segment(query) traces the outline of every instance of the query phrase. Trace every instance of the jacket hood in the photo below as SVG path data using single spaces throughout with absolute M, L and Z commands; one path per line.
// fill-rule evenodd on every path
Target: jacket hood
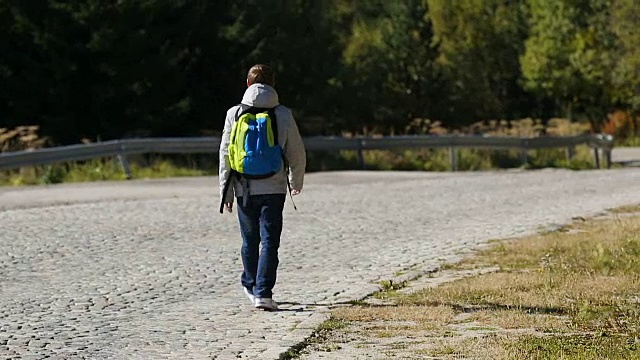
M 275 89 L 269 85 L 263 84 L 254 84 L 249 86 L 245 92 L 242 100 L 242 104 L 260 108 L 271 108 L 276 107 L 279 103 L 278 95 Z

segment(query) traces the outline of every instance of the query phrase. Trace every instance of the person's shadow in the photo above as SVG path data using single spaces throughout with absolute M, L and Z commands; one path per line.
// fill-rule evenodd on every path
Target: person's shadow
M 330 307 L 349 304 L 352 302 L 346 301 L 348 302 L 325 303 L 303 303 L 292 301 L 286 301 L 284 302 L 279 302 L 278 305 L 280 306 L 284 306 L 284 308 L 280 307 L 277 311 L 302 312 L 310 312 L 320 307 Z

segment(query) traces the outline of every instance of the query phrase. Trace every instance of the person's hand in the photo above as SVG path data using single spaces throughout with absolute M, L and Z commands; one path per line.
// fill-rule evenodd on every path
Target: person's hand
M 227 203 L 225 203 L 224 210 L 227 212 L 232 213 L 233 211 L 233 203 L 231 202 Z
M 301 190 L 294 189 L 291 191 L 291 195 L 294 196 L 299 195 L 301 192 Z

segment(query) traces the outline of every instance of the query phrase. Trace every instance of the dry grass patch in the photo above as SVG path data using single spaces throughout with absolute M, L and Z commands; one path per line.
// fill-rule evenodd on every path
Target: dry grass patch
M 532 314 L 517 310 L 483 310 L 472 314 L 466 320 L 475 322 L 503 329 L 531 329 L 540 332 L 569 332 L 571 329 L 568 317 L 546 314 Z
M 557 232 L 499 244 L 488 250 L 481 252 L 475 257 L 466 261 L 467 264 L 488 264 L 499 267 L 506 273 L 511 273 L 515 270 L 524 269 L 529 271 L 558 273 L 566 275 L 584 276 L 591 277 L 598 275 L 611 276 L 630 274 L 637 275 L 640 270 L 640 220 L 636 218 L 621 218 L 612 220 L 600 221 L 573 226 L 574 232 L 567 233 Z
M 503 347 L 504 340 L 496 336 L 486 336 L 488 337 L 466 338 L 452 338 L 442 339 L 433 342 L 432 346 L 419 350 L 413 351 L 417 355 L 435 357 L 439 359 L 467 359 L 465 358 L 498 360 L 505 359 L 515 359 L 509 356 L 509 351 Z M 530 357 L 521 357 L 517 359 L 525 359 Z
M 546 359 L 550 360 L 563 359 L 597 360 L 608 359 L 640 359 L 639 345 L 633 343 L 633 339 L 622 336 L 615 337 L 586 335 L 574 336 L 543 336 L 493 335 L 488 337 L 470 338 L 444 339 L 436 343 L 434 347 L 415 351 L 416 355 L 424 355 L 446 359 L 456 359 L 465 358 L 495 360 L 520 359 Z
M 609 209 L 609 212 L 616 214 L 635 213 L 636 213 L 640 212 L 640 204 L 636 204 L 638 205 L 629 205 L 616 208 L 612 209 Z
M 446 331 L 445 326 L 453 321 L 456 311 L 446 306 L 375 306 L 373 307 L 356 307 L 340 308 L 332 313 L 332 317 L 337 320 L 352 323 L 362 323 L 361 326 L 368 331 L 374 332 L 374 336 L 379 338 L 386 337 L 395 337 L 402 336 L 410 338 L 415 337 L 417 333 L 423 336 L 437 336 Z
M 494 313 L 515 311 L 523 315 L 531 314 L 565 316 L 574 314 L 572 324 L 575 329 L 588 330 L 593 328 L 599 320 L 597 315 L 610 312 L 614 309 L 624 308 L 632 305 L 633 295 L 640 293 L 640 277 L 631 275 L 622 275 L 618 277 L 595 275 L 576 276 L 575 274 L 557 273 L 546 271 L 538 272 L 492 273 L 445 284 L 435 288 L 418 292 L 396 299 L 401 305 L 446 306 L 461 312 L 489 311 Z
M 447 306 L 386 306 L 374 306 L 370 307 L 346 307 L 336 310 L 331 314 L 338 320 L 367 322 L 376 321 L 412 321 L 418 323 L 430 323 L 445 324 L 451 322 L 456 314 L 454 310 Z
M 555 312 L 552 308 L 555 304 L 555 295 L 552 290 L 557 287 L 557 283 L 547 277 L 541 276 L 537 273 L 491 273 L 446 284 L 430 289 L 413 293 L 405 297 L 397 298 L 400 304 L 449 306 L 460 311 L 472 308 L 488 308 L 492 309 L 527 308 L 534 312 Z
M 628 217 L 605 220 L 592 220 L 565 227 L 560 231 L 499 243 L 454 267 L 460 269 L 487 266 L 499 267 L 500 271 L 463 279 L 436 287 L 407 294 L 396 294 L 392 299 L 398 305 L 373 307 L 359 306 L 337 310 L 333 315 L 352 324 L 358 323 L 375 337 L 385 337 L 428 338 L 431 345 L 414 351 L 447 359 L 459 356 L 493 359 L 512 359 L 525 358 L 554 359 L 639 358 L 640 332 L 640 217 Z M 487 335 L 486 329 L 496 330 L 494 335 Z M 435 330 L 429 335 L 428 329 Z

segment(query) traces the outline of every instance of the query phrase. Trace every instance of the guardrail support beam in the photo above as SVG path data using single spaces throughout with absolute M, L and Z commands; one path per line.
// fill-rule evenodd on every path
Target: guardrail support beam
M 459 148 L 517 149 L 520 153 L 520 158 L 524 167 L 528 162 L 528 149 L 557 148 L 564 148 L 571 152 L 575 152 L 574 146 L 581 144 L 589 145 L 596 152 L 601 151 L 608 167 L 613 138 L 609 136 L 584 134 L 568 137 L 545 137 L 529 138 L 455 135 L 429 136 L 404 136 L 377 138 L 312 137 L 303 139 L 308 151 L 326 151 L 355 150 L 359 167 L 366 170 L 364 150 L 379 150 L 425 148 L 430 149 L 449 149 L 452 169 L 459 167 Z M 217 137 L 199 137 L 197 138 L 150 138 L 115 140 L 89 144 L 80 144 L 51 148 L 0 153 L 0 169 L 14 169 L 31 166 L 39 166 L 67 162 L 82 161 L 101 158 L 118 158 L 128 179 L 132 177 L 127 156 L 155 153 L 162 154 L 184 154 L 197 153 L 210 154 L 217 153 L 221 139 Z M 600 166 L 599 154 L 597 154 L 596 162 Z
M 595 165 L 596 169 L 600 169 L 601 168 L 600 163 L 600 159 L 599 148 L 597 147 L 595 147 L 593 148 L 594 152 L 594 157 Z

